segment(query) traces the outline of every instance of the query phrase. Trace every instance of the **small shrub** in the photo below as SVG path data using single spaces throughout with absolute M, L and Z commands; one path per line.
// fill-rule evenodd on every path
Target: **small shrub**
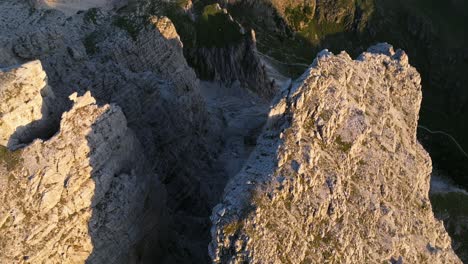
M 238 230 L 242 228 L 243 225 L 241 221 L 235 221 L 228 224 L 224 227 L 224 233 L 228 235 L 234 235 Z
M 19 164 L 22 161 L 21 156 L 21 151 L 17 150 L 18 151 L 9 151 L 6 147 L 2 146 L 0 146 L 0 164 L 4 165 L 8 171 L 11 171 L 15 169 Z
M 291 26 L 296 30 L 301 30 L 303 26 L 309 23 L 313 17 L 313 9 L 308 5 L 300 5 L 296 7 L 286 7 L 285 12 L 286 19 Z
M 88 55 L 92 55 L 96 54 L 99 49 L 98 50 L 97 43 L 97 33 L 95 32 L 92 33 L 84 37 L 83 44 L 85 47 L 86 51 Z
M 128 33 L 132 38 L 132 39 L 136 41 L 139 33 L 142 28 L 142 25 L 136 21 L 127 17 L 121 16 L 116 16 L 113 22 L 113 25 L 124 30 L 128 32 Z
M 97 20 L 98 10 L 97 8 L 91 8 L 85 13 L 84 18 L 83 18 L 85 22 L 90 23 L 96 24 Z
M 338 146 L 340 150 L 344 152 L 348 152 L 351 148 L 352 147 L 352 143 L 344 142 L 341 137 L 341 136 L 338 135 L 335 141 L 335 142 Z

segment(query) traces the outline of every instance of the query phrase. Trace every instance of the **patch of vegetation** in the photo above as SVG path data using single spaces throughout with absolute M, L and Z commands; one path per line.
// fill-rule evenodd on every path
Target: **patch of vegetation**
M 328 122 L 331 118 L 333 114 L 333 111 L 331 110 L 326 109 L 321 112 L 319 116 L 326 122 Z
M 197 45 L 205 47 L 224 47 L 229 44 L 239 42 L 243 37 L 240 26 L 235 22 L 230 19 L 228 14 L 225 14 L 222 10 L 218 9 L 217 4 L 213 4 L 205 7 L 201 16 L 196 23 L 197 41 Z
M 343 141 L 340 135 L 338 135 L 335 140 L 335 142 L 338 146 L 339 149 L 344 152 L 348 152 L 351 148 L 353 144 Z
M 2 164 L 8 171 L 12 171 L 13 170 L 19 165 L 22 160 L 21 155 L 21 151 L 19 150 L 15 151 L 11 151 L 9 150 L 5 147 L 0 145 L 0 164 Z
M 216 4 L 212 4 L 204 7 L 203 11 L 202 16 L 204 19 L 208 19 L 209 16 L 214 16 L 222 13 L 222 10 L 217 7 L 220 7 Z
M 96 24 L 97 20 L 98 10 L 97 8 L 91 8 L 85 13 L 83 18 L 85 22 L 90 23 Z
M 308 24 L 303 30 L 299 31 L 299 34 L 309 41 L 313 43 L 319 44 L 320 40 L 329 35 L 340 33 L 345 31 L 345 24 L 342 22 L 338 23 L 330 22 L 325 22 L 319 23 L 315 20 L 311 20 Z
M 359 32 L 363 32 L 363 31 L 367 25 L 375 11 L 375 5 L 374 0 L 356 0 L 356 13 L 358 17 L 356 18 L 358 19 L 357 28 Z
M 84 46 L 88 55 L 92 55 L 96 54 L 99 50 L 99 49 L 97 46 L 97 36 L 98 36 L 97 32 L 92 32 L 94 33 L 89 34 L 84 38 L 83 43 Z
M 131 36 L 134 41 L 136 41 L 139 33 L 142 29 L 143 27 L 142 23 L 138 23 L 137 19 L 133 19 L 129 17 L 123 16 L 116 16 L 113 21 L 113 25 L 124 30 Z
M 295 7 L 291 6 L 286 7 L 285 12 L 286 19 L 288 23 L 289 24 L 296 30 L 301 30 L 304 26 L 305 25 L 309 23 L 313 17 L 313 11 L 312 7 L 306 4 L 304 5 L 299 5 Z
M 181 8 L 185 8 L 189 3 L 190 0 L 176 0 L 176 5 Z
M 243 227 L 243 223 L 240 221 L 234 221 L 228 224 L 224 227 L 224 233 L 230 236 L 233 235 L 239 230 Z
M 304 122 L 304 126 L 303 126 L 306 131 L 311 132 L 315 129 L 315 123 L 314 119 L 310 118 Z

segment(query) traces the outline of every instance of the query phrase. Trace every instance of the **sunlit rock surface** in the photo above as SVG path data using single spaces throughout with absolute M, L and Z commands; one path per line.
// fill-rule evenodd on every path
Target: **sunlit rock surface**
M 156 177 L 150 173 L 140 145 L 133 132 L 127 128 L 126 120 L 120 108 L 114 105 L 97 106 L 90 93 L 80 97 L 75 94 L 70 97 L 74 102 L 73 109 L 63 114 L 60 131 L 53 137 L 47 141 L 37 140 L 30 145 L 14 152 L 3 150 L 0 162 L 0 227 L 2 235 L 0 241 L 0 263 L 11 263 L 25 261 L 32 263 L 79 263 L 87 260 L 91 263 L 101 263 L 106 260 L 115 263 L 126 263 L 134 253 L 134 245 L 143 237 L 145 228 L 144 221 L 149 217 L 161 215 L 164 198 L 164 194 Z M 145 202 L 154 199 L 159 199 L 160 207 L 149 211 Z M 157 226 L 157 220 L 152 225 Z
M 380 43 L 354 61 L 344 52 L 336 56 L 326 51 L 321 53 L 300 80 L 287 91 L 270 114 L 270 122 L 259 139 L 259 144 L 242 171 L 226 187 L 223 201 L 213 209 L 211 255 L 215 263 L 270 263 L 321 263 L 329 261 L 340 263 L 381 263 L 385 261 L 409 263 L 461 263 L 450 246 L 451 241 L 441 222 L 434 218 L 428 195 L 431 166 L 430 157 L 416 139 L 416 132 L 421 95 L 420 75 L 408 63 L 408 58 L 402 50 L 394 52 L 392 46 Z
M 40 61 L 32 61 L 32 62 L 6 69 L 0 69 L 0 96 L 1 100 L 0 109 L 0 144 L 12 148 L 17 148 L 21 143 L 21 139 L 25 140 L 34 136 L 31 131 L 39 129 L 44 127 L 48 121 L 50 114 L 53 110 L 52 103 L 54 96 L 53 92 L 47 84 L 47 79 L 46 74 L 43 70 Z M 35 124 L 30 123 L 35 122 Z

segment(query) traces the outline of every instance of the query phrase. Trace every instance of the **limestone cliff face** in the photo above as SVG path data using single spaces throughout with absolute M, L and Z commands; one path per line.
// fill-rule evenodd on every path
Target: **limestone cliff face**
M 103 56 L 109 55 L 115 63 L 126 65 L 131 71 L 142 72 L 150 70 L 158 74 L 160 78 L 172 81 L 176 87 L 178 95 L 181 95 L 189 91 L 197 90 L 199 85 L 197 77 L 193 69 L 189 67 L 183 53 L 182 44 L 175 28 L 171 21 L 166 17 L 161 17 L 151 16 L 146 23 L 148 24 L 137 34 L 136 41 L 130 38 L 124 38 L 120 36 L 118 41 L 114 40 L 104 42 L 102 49 Z
M 419 74 L 409 64 L 405 54 L 386 45 L 375 46 L 354 61 L 344 53 L 336 56 L 323 52 L 302 78 L 277 97 L 263 133 L 255 140 L 264 123 L 268 104 L 252 93 L 242 89 L 237 81 L 265 97 L 273 95 L 261 60 L 256 56 L 255 36 L 245 32 L 221 6 L 212 5 L 203 11 L 206 20 L 197 25 L 205 45 L 189 47 L 197 53 L 187 57 L 197 59 L 198 71 L 212 74 L 217 81 L 236 83 L 230 87 L 200 81 L 185 59 L 184 46 L 172 21 L 141 8 L 132 14 L 132 4 L 116 13 L 109 7 L 86 9 L 115 1 L 41 1 L 61 4 L 46 10 L 30 8 L 26 1 L 0 0 L 0 66 L 0 88 L 0 263 L 208 263 L 207 246 L 211 239 L 210 254 L 215 262 L 287 263 L 306 262 L 370 262 L 459 263 L 450 246 L 450 239 L 440 223 L 434 219 L 428 198 L 430 159 L 415 137 L 421 95 Z M 193 26 L 200 10 L 189 1 L 177 2 L 189 21 L 182 20 L 188 27 Z M 219 28 L 215 21 L 234 26 L 234 39 L 218 39 Z M 286 5 L 300 6 L 302 1 L 273 1 L 287 17 Z M 209 217 L 226 182 L 239 171 L 226 188 L 222 202 L 214 208 L 211 223 Z M 273 17 L 266 17 L 280 31 L 287 28 L 285 20 L 277 21 Z M 321 4 L 337 1 L 313 1 L 316 15 Z M 245 0 L 254 6 L 261 1 Z M 144 1 L 149 4 L 173 1 Z M 273 8 L 265 13 L 279 15 Z M 254 148 L 248 163 L 243 163 Z
M 231 15 L 228 10 L 223 8 L 217 3 L 207 5 L 208 2 L 199 1 L 195 6 L 191 1 L 179 2 L 159 0 L 153 1 L 146 1 L 137 2 L 143 14 L 155 13 L 168 16 L 174 21 L 176 29 L 184 45 L 184 53 L 190 65 L 201 79 L 219 82 L 229 86 L 238 84 L 266 97 L 270 98 L 275 94 L 276 90 L 271 83 L 266 73 L 265 67 L 257 53 L 255 34 L 253 31 L 244 29 Z
M 53 110 L 51 106 L 54 95 L 47 83 L 46 75 L 42 68 L 40 61 L 34 61 L 15 68 L 2 70 L 0 68 L 0 96 L 2 99 L 0 106 L 0 114 L 1 118 L 0 127 L 0 144 L 12 148 L 16 148 L 20 145 L 22 140 L 32 139 L 35 135 L 31 135 L 36 129 L 44 129 Z
M 200 75 L 208 79 L 222 82 L 228 85 L 238 82 L 242 87 L 246 87 L 263 96 L 269 98 L 273 97 L 277 90 L 269 81 L 264 65 L 257 54 L 255 33 L 253 30 L 249 33 L 243 34 L 241 41 L 230 44 L 224 47 L 199 47 L 189 50 L 189 57 L 192 63 Z
M 63 114 L 59 132 L 53 137 L 45 141 L 37 140 L 23 149 L 12 152 L 2 149 L 2 156 L 0 162 L 0 228 L 1 232 L 0 247 L 0 262 L 5 263 L 25 262 L 30 263 L 83 263 L 86 259 L 90 263 L 100 263 L 108 261 L 115 263 L 127 263 L 135 253 L 135 244 L 141 240 L 148 228 L 160 227 L 164 205 L 164 192 L 156 176 L 152 173 L 144 155 L 141 146 L 134 133 L 128 128 L 126 119 L 120 107 L 113 105 L 98 106 L 88 91 L 82 98 L 74 94 L 70 97 L 74 102 L 72 109 Z M 42 80 L 46 74 L 38 69 L 39 62 L 33 62 L 7 72 L 17 78 L 32 78 L 24 82 L 34 83 L 36 76 Z M 25 95 L 38 93 L 42 87 L 43 81 L 38 86 L 22 87 Z M 155 199 L 160 201 L 159 206 L 147 204 Z M 146 226 L 151 218 L 151 227 Z
M 91 10 L 68 17 L 59 11 L 32 10 L 25 2 L 1 1 L 0 16 L 5 19 L 0 22 L 0 42 L 5 43 L 4 48 L 0 48 L 0 66 L 10 66 L 16 63 L 39 59 L 47 75 L 47 82 L 55 97 L 52 104 L 59 116 L 73 107 L 68 98 L 72 93 L 84 94 L 89 91 L 99 106 L 117 104 L 125 116 L 126 124 L 141 145 L 132 155 L 138 159 L 151 157 L 148 172 L 152 177 L 164 182 L 169 198 L 154 201 L 140 197 L 139 205 L 167 208 L 170 216 L 163 217 L 169 224 L 177 221 L 171 229 L 165 228 L 164 250 L 159 244 L 160 238 L 158 232 L 147 232 L 148 237 L 136 243 L 133 237 L 131 243 L 138 244 L 138 258 L 163 259 L 171 254 L 189 259 L 199 257 L 207 260 L 206 243 L 198 245 L 198 240 L 209 241 L 209 235 L 201 237 L 197 233 L 180 238 L 184 225 L 190 225 L 195 231 L 206 227 L 211 209 L 205 202 L 211 194 L 207 185 L 198 174 L 209 165 L 212 150 L 217 148 L 216 136 L 207 139 L 209 119 L 202 99 L 199 93 L 199 80 L 185 60 L 181 44 L 170 22 L 166 19 L 153 17 L 142 22 L 104 10 Z M 36 137 L 48 138 L 59 131 L 58 125 L 51 130 L 52 134 L 42 137 L 42 133 L 34 133 L 35 137 L 20 142 L 28 144 Z M 142 226 L 136 222 L 135 227 L 154 228 L 150 221 L 146 221 Z M 120 256 L 110 249 L 108 257 Z M 131 170 L 123 169 L 121 173 L 131 174 Z M 12 127 L 6 136 L 18 129 Z M 158 226 L 159 217 L 155 217 L 154 224 Z M 128 230 L 130 234 L 138 235 L 137 231 Z M 40 73 L 36 78 L 41 79 L 45 73 Z M 42 118 L 38 115 L 27 119 Z M 42 87 L 37 86 L 37 95 Z M 153 188 L 155 192 L 159 192 L 159 188 Z M 175 214 L 178 220 L 171 219 Z M 43 108 L 43 104 L 34 107 Z
M 291 87 L 270 114 L 270 121 L 259 140 L 259 145 L 243 169 L 226 187 L 223 201 L 213 211 L 212 241 L 209 252 L 216 263 L 264 263 L 268 262 L 283 263 L 320 263 L 328 261 L 343 263 L 379 263 L 383 261 L 417 263 L 461 263 L 450 247 L 450 240 L 441 222 L 434 218 L 428 196 L 431 159 L 415 138 L 421 97 L 420 75 L 408 63 L 407 55 L 399 49 L 396 53 L 389 45 L 383 44 L 371 48 L 354 61 L 344 52 L 336 56 L 326 51 L 321 53 L 299 82 Z

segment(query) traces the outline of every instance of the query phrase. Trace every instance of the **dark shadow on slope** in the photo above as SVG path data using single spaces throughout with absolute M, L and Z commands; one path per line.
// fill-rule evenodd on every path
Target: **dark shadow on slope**
M 7 145 L 9 148 L 14 150 L 25 146 L 31 143 L 37 139 L 46 140 L 50 138 L 56 134 L 60 129 L 60 117 L 62 113 L 59 109 L 60 108 L 53 104 L 60 104 L 52 97 L 47 97 L 45 89 L 46 90 L 51 88 L 47 87 L 42 89 L 41 93 L 43 101 L 41 109 L 42 117 L 41 119 L 32 122 L 24 126 L 20 126 L 16 128 L 15 133 L 11 136 Z
M 443 192 L 430 192 L 430 198 L 434 214 L 439 220 L 443 221 L 445 228 L 452 239 L 452 247 L 456 253 L 465 264 L 468 260 L 468 193 L 461 189 L 455 188 L 451 190 L 450 189 Z
M 266 71 L 256 53 L 255 36 L 250 30 L 245 30 L 227 13 L 211 0 L 209 1 L 196 1 L 192 9 L 193 15 L 184 10 L 176 3 L 168 3 L 163 7 L 157 6 L 160 10 L 154 7 L 156 13 L 160 13 L 169 17 L 174 24 L 181 39 L 184 44 L 184 54 L 189 65 L 196 71 L 197 75 L 200 79 L 214 81 L 220 81 L 229 86 L 236 82 L 240 82 L 242 86 L 247 88 L 254 92 L 271 99 L 274 95 L 276 91 L 266 76 Z
M 85 263 L 150 263 L 144 260 L 143 252 L 149 245 L 152 256 L 157 259 L 164 255 L 165 247 L 164 242 L 167 238 L 167 213 L 164 208 L 165 198 L 164 189 L 160 183 L 157 175 L 142 151 L 141 146 L 132 130 L 112 126 L 114 120 L 109 119 L 100 119 L 97 123 L 93 124 L 90 133 L 86 136 L 91 154 L 89 158 L 90 164 L 93 168 L 91 177 L 95 184 L 94 195 L 91 203 L 92 215 L 88 225 L 88 230 L 93 246 L 93 250 Z M 123 126 L 126 124 L 118 123 Z
M 247 245 L 234 244 L 240 237 L 247 241 L 246 234 L 241 232 L 245 220 L 249 218 L 250 214 L 255 211 L 264 199 L 272 198 L 265 195 L 264 189 L 268 188 L 275 184 L 276 178 L 272 176 L 278 167 L 277 150 L 283 143 L 280 134 L 288 129 L 291 123 L 290 116 L 281 114 L 280 115 L 270 116 L 262 130 L 260 135 L 256 140 L 256 147 L 247 160 L 240 171 L 227 185 L 225 191 L 226 196 L 237 199 L 234 201 L 222 200 L 223 206 L 235 214 L 225 213 L 223 210 L 219 211 L 213 211 L 212 221 L 217 223 L 217 227 L 223 229 L 224 233 L 230 237 L 231 244 L 224 247 L 219 256 L 220 263 L 227 263 L 231 261 L 233 256 L 238 257 L 239 262 L 248 261 L 247 256 L 236 256 L 235 252 L 238 252 L 239 246 L 244 247 Z M 213 252 L 213 247 L 212 243 L 209 250 Z M 212 239 L 218 239 L 213 236 Z
M 174 84 L 160 79 L 156 74 L 148 72 L 142 73 L 113 68 L 105 70 L 106 76 L 98 76 L 90 82 L 89 89 L 100 105 L 114 103 L 121 106 L 128 121 L 128 125 L 135 133 L 142 146 L 142 151 L 148 159 L 151 166 L 151 171 L 158 179 L 167 193 L 167 199 L 163 201 L 151 199 L 144 201 L 149 206 L 164 205 L 168 211 L 163 220 L 167 222 L 163 238 L 159 237 L 159 232 L 153 233 L 150 228 L 160 229 L 145 220 L 144 225 L 151 225 L 144 237 L 135 244 L 137 257 L 135 263 L 189 263 L 193 262 L 202 263 L 209 262 L 206 248 L 209 241 L 209 236 L 211 205 L 214 191 L 207 184 L 211 179 L 208 173 L 213 159 L 207 147 L 209 143 L 204 141 L 204 136 L 200 130 L 203 124 L 201 119 L 199 124 L 191 122 L 187 113 L 195 110 L 186 109 L 187 105 L 181 106 L 174 92 Z M 112 78 L 113 86 L 103 86 L 104 78 Z

